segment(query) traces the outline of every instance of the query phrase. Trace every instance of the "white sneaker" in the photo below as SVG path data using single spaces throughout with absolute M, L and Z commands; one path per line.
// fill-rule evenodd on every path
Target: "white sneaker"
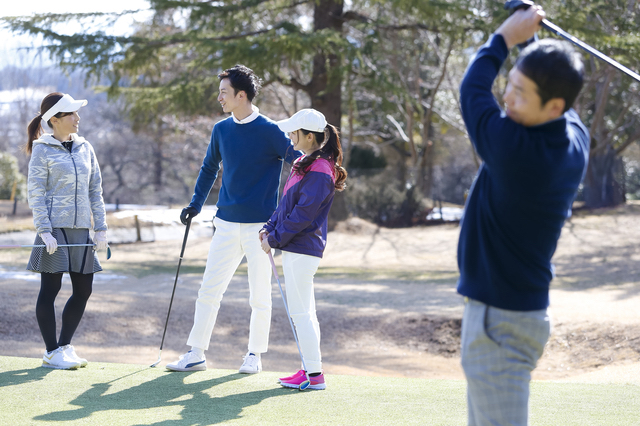
M 67 355 L 62 347 L 60 347 L 55 350 L 51 352 L 45 351 L 43 359 L 42 367 L 48 368 L 59 369 L 77 369 L 81 364 L 77 361 L 72 359 Z
M 260 355 L 261 354 L 253 355 L 248 352 L 244 357 L 244 361 L 242 365 L 239 370 L 239 373 L 253 374 L 258 373 L 262 371 L 262 367 Z
M 166 368 L 173 371 L 179 371 L 183 372 L 194 371 L 201 371 L 206 370 L 206 359 L 203 354 L 202 359 L 191 351 L 187 352 L 187 353 L 180 356 L 178 361 L 166 365 Z
M 80 367 L 86 367 L 88 363 L 87 359 L 81 358 L 79 357 L 75 351 L 74 347 L 69 344 L 62 347 L 62 348 L 65 354 L 69 358 L 79 363 L 80 363 Z

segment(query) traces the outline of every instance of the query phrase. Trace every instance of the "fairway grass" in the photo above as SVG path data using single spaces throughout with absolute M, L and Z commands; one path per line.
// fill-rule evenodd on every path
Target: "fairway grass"
M 327 377 L 327 391 L 301 391 L 279 387 L 276 381 L 282 373 L 265 372 L 255 375 L 243 375 L 234 370 L 211 370 L 188 373 L 172 373 L 161 367 L 153 368 L 143 365 L 96 363 L 74 371 L 51 370 L 40 367 L 42 360 L 0 356 L 0 425 L 42 425 L 55 424 L 76 425 L 202 425 L 215 424 L 250 425 L 465 425 L 466 419 L 465 382 L 458 380 L 435 380 L 331 375 Z M 590 384 L 534 382 L 532 386 L 531 425 L 640 425 L 640 386 L 632 384 Z

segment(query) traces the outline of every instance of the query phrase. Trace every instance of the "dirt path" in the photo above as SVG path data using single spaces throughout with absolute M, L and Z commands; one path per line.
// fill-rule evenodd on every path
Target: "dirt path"
M 316 295 L 321 326 L 324 368 L 327 373 L 434 378 L 463 378 L 459 363 L 459 336 L 462 301 L 455 291 L 457 226 L 445 226 L 402 229 L 381 229 L 354 219 L 342 225 L 329 235 L 329 246 L 316 279 Z M 551 380 L 622 381 L 640 382 L 640 261 L 640 204 L 631 204 L 622 209 L 576 215 L 564 230 L 555 259 L 558 273 L 551 290 L 553 334 L 533 378 Z M 73 342 L 82 356 L 91 360 L 145 364 L 155 362 L 172 288 L 181 240 L 115 246 L 113 259 L 104 263 L 105 273 L 97 274 L 93 296 Z M 2 252 L 5 274 L 0 283 L 0 354 L 37 357 L 43 349 L 33 310 L 40 282 L 7 273 L 23 269 L 24 251 Z M 246 274 L 242 266 L 225 295 L 207 356 L 209 368 L 237 368 L 246 349 L 249 314 Z M 198 238 L 189 241 L 162 355 L 163 365 L 183 353 L 192 321 L 195 300 L 210 239 Z M 298 355 L 275 282 L 273 287 L 274 307 L 269 352 L 262 357 L 265 370 L 288 372 L 299 365 Z M 71 288 L 65 284 L 59 298 L 58 312 Z

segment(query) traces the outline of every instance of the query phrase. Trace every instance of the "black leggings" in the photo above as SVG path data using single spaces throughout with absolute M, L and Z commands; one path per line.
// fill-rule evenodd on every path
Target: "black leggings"
M 92 292 L 93 274 L 83 274 L 70 272 L 73 291 L 64 308 L 62 315 L 62 326 L 59 340 L 56 339 L 55 299 L 61 289 L 62 273 L 41 273 L 41 287 L 36 306 L 36 315 L 38 323 L 47 351 L 51 351 L 70 343 L 82 317 L 88 300 Z

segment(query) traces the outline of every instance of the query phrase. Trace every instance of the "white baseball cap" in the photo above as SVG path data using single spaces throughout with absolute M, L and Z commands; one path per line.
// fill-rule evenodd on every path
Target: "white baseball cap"
M 288 119 L 282 120 L 276 123 L 283 132 L 292 132 L 301 129 L 316 132 L 324 132 L 327 122 L 324 115 L 320 112 L 314 109 L 302 109 Z
M 78 110 L 83 106 L 87 105 L 88 101 L 86 100 L 74 100 L 69 94 L 64 94 L 61 99 L 42 115 L 42 119 L 46 122 L 50 120 L 52 117 L 61 112 L 74 112 Z

